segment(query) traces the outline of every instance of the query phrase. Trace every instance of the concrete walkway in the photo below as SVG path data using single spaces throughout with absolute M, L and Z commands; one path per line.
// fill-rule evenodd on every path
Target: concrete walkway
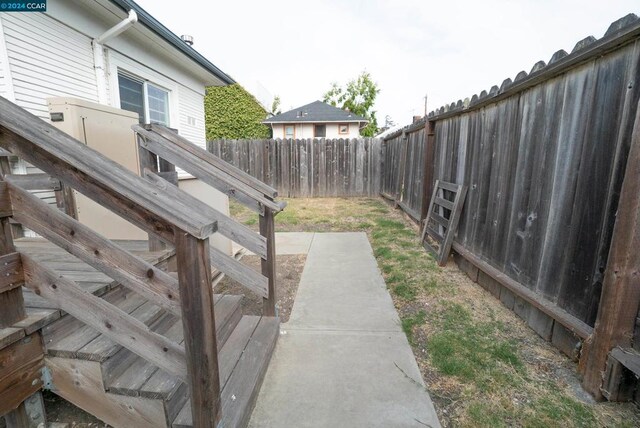
M 379 272 L 365 233 L 316 233 L 312 237 L 305 266 L 289 322 L 281 325 L 281 334 L 267 373 L 250 423 L 252 427 L 440 427 L 431 401 L 423 385 L 419 370 L 382 277 Z

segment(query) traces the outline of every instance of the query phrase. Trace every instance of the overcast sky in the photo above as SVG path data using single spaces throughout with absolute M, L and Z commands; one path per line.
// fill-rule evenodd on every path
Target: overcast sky
M 274 0 L 268 1 L 136 0 L 139 4 L 176 34 L 189 34 L 195 38 L 194 47 L 216 65 L 262 99 L 268 93 L 281 96 L 283 111 L 320 99 L 332 82 L 344 83 L 366 69 L 381 89 L 376 105 L 378 121 L 382 126 L 386 114 L 399 124 L 410 123 L 412 115 L 424 115 L 424 96 L 428 93 L 428 111 L 471 96 L 516 75 L 521 70 L 529 71 L 537 60 L 548 61 L 559 48 L 570 52 L 578 41 L 589 35 L 601 38 L 611 22 L 631 12 L 640 15 L 640 2 L 636 0 L 532 0 L 523 1 L 485 0 L 480 1 L 374 0 Z

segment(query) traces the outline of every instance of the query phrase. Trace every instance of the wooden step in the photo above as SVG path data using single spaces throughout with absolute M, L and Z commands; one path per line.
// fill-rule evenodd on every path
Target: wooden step
M 168 401 L 178 389 L 181 383 L 178 379 L 160 370 L 154 365 L 123 347 L 117 354 L 107 360 L 103 365 L 104 380 L 105 386 L 110 393 L 131 396 L 141 396 L 147 398 L 160 398 Z M 230 295 L 214 295 L 215 304 L 214 308 L 216 328 L 216 334 L 219 350 L 223 346 L 242 317 L 241 306 L 242 296 Z M 151 329 L 160 333 L 175 342 L 181 344 L 183 343 L 183 329 L 181 321 L 168 313 L 154 324 Z
M 222 350 L 219 356 L 220 377 L 222 388 L 222 418 L 219 425 L 226 428 L 237 427 L 243 427 L 247 425 L 274 348 L 279 332 L 279 318 L 243 316 L 242 320 Z M 174 428 L 193 427 L 190 401 L 187 401 L 172 424 Z

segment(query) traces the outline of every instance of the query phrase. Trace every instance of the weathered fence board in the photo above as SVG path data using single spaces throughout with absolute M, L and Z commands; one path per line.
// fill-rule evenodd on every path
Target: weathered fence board
M 469 193 L 458 231 L 457 242 L 525 286 L 539 293 L 589 325 L 593 325 L 597 312 L 602 280 L 621 182 L 620 178 L 628 150 L 634 109 L 640 94 L 640 87 L 628 84 L 637 72 L 640 54 L 634 44 L 624 48 L 496 103 L 466 113 L 436 121 L 436 158 L 434 178 L 469 185 Z
M 277 189 L 281 197 L 341 197 L 378 196 L 380 189 L 380 140 L 371 138 L 350 139 L 262 140 L 216 140 L 208 142 L 208 151 Z M 419 191 L 413 197 L 420 198 Z

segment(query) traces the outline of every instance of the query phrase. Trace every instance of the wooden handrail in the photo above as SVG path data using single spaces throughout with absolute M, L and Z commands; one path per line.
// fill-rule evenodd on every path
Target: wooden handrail
M 258 255 L 262 258 L 266 258 L 266 239 L 242 224 L 218 211 L 206 204 L 202 212 L 206 217 L 214 220 L 218 223 L 218 228 L 217 232 Z M 180 190 L 174 185 L 160 176 L 161 173 L 155 173 L 146 168 L 143 172 L 144 177 L 156 186 L 160 190 L 171 196 Z M 193 203 L 200 202 L 198 199 L 188 194 L 183 197 L 193 199 Z
M 146 325 L 125 312 L 98 297 L 87 292 L 73 281 L 58 274 L 24 254 L 20 254 L 24 271 L 25 286 L 44 298 L 55 303 L 63 310 L 106 336 L 161 368 L 187 382 L 189 381 L 184 349 L 180 346 L 161 335 L 152 331 Z
M 4 98 L 0 96 L 0 147 L 25 160 L 51 175 L 60 179 L 85 195 L 141 228 L 152 233 L 169 242 L 174 242 L 175 227 L 199 238 L 204 238 L 216 231 L 216 222 L 199 216 L 199 207 L 194 207 L 184 200 L 171 198 L 159 192 L 147 181 L 139 177 L 120 165 Z
M 116 280 L 126 287 L 140 294 L 148 300 L 178 316 L 181 316 L 179 290 L 177 280 L 156 267 L 123 249 L 79 222 L 47 204 L 35 196 L 15 185 L 14 178 L 7 177 L 9 192 L 13 209 L 13 216 L 16 220 L 60 247 Z
M 213 167 L 226 173 L 233 178 L 247 185 L 271 199 L 276 198 L 278 194 L 276 189 L 250 175 L 239 169 L 234 167 L 211 153 L 205 150 L 200 149 L 188 140 L 172 130 L 164 126 L 156 124 L 145 125 L 145 129 L 152 131 L 160 135 L 179 147 L 211 165 Z
M 272 198 L 267 196 L 235 178 L 203 158 L 216 157 L 193 143 L 189 143 L 190 150 L 185 150 L 182 145 L 177 145 L 163 136 L 146 129 L 139 125 L 135 125 L 131 128 L 142 138 L 142 144 L 144 148 L 182 169 L 225 194 L 233 198 L 254 211 L 262 215 L 266 207 L 275 212 L 280 212 L 287 204 L 283 202 L 275 202 Z

